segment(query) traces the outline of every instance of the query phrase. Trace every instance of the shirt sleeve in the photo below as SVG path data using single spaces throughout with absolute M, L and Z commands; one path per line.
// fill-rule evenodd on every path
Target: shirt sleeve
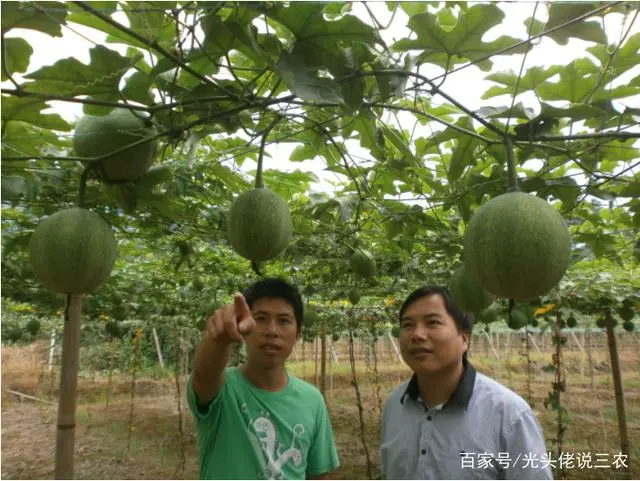
M 337 469 L 340 465 L 338 454 L 332 427 L 327 409 L 323 398 L 321 397 L 319 409 L 318 408 L 316 431 L 308 454 L 307 475 L 320 475 Z
M 541 427 L 534 413 L 530 408 L 519 414 L 513 421 L 506 433 L 506 442 L 505 451 L 509 454 L 510 462 L 504 473 L 504 479 L 539 480 L 548 480 L 553 479 L 549 456 L 547 452 Z
M 197 396 L 193 388 L 192 381 L 192 374 L 188 376 L 187 391 L 187 399 L 190 410 L 195 419 L 197 425 L 205 423 L 208 424 L 216 422 L 222 407 L 222 400 L 227 382 L 224 383 L 220 391 L 216 396 L 209 404 L 206 409 L 202 409 L 198 403 Z

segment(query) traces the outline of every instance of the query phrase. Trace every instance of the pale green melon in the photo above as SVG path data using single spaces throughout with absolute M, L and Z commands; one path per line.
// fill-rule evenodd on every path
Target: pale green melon
M 148 122 L 148 114 L 139 111 L 133 112 L 125 108 L 117 108 L 104 116 L 84 115 L 77 123 L 73 137 L 73 146 L 76 153 L 79 157 L 95 158 L 104 156 L 141 140 L 158 134 L 156 128 Z M 154 161 L 157 152 L 158 140 L 154 139 L 125 149 L 110 156 L 101 161 L 96 171 L 97 176 L 101 179 L 108 182 L 118 182 L 135 181 L 144 175 L 149 169 Z
M 233 202 L 228 219 L 228 239 L 234 251 L 244 258 L 255 261 L 265 261 L 275 258 L 287 248 L 291 241 L 293 230 L 293 225 L 290 211 L 286 202 L 274 192 L 266 188 L 255 188 L 242 194 Z
M 110 274 L 117 256 L 117 245 L 112 229 L 100 216 L 93 212 L 82 208 L 75 207 L 56 212 L 41 222 L 36 228 L 29 241 L 29 251 L 30 261 L 36 275 L 46 288 L 55 292 L 78 294 L 92 292 L 106 280 Z
M 359 247 L 352 254 L 349 259 L 349 263 L 352 270 L 356 275 L 356 276 L 368 279 L 374 277 L 376 273 L 376 264 L 373 255 L 368 251 Z
M 474 279 L 469 273 L 464 263 L 454 271 L 449 283 L 449 289 L 456 304 L 465 311 L 477 314 L 490 306 L 495 299 L 495 297 L 484 289 L 481 284 Z
M 473 216 L 466 230 L 464 241 L 465 262 L 470 274 L 489 292 L 499 297 L 521 300 L 533 299 L 547 292 L 556 286 L 568 268 L 571 246 L 569 230 L 563 218 L 552 206 L 542 199 L 522 192 L 511 192 L 496 197 L 481 207 Z

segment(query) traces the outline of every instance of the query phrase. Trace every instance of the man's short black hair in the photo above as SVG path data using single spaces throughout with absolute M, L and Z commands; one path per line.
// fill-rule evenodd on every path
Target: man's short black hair
M 437 295 L 441 296 L 448 314 L 454 319 L 458 332 L 467 331 L 470 337 L 473 329 L 473 314 L 462 310 L 456 303 L 446 287 L 431 285 L 426 285 L 415 290 L 407 297 L 400 309 L 399 316 L 400 323 L 404 313 L 409 306 L 420 299 L 428 296 Z M 463 359 L 466 359 L 468 353 L 464 352 Z
M 265 278 L 256 282 L 247 288 L 243 294 L 249 307 L 252 308 L 254 303 L 258 300 L 264 298 L 275 298 L 282 299 L 289 303 L 293 308 L 298 330 L 301 329 L 304 316 L 303 304 L 301 295 L 299 291 L 295 286 L 280 278 Z

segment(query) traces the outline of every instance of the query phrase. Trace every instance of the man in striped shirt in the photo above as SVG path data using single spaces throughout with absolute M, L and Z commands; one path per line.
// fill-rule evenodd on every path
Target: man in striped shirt
M 466 357 L 473 324 L 472 316 L 462 311 L 455 303 L 446 289 L 438 286 L 425 286 L 411 293 L 400 309 L 399 318 L 401 329 L 399 339 L 402 357 L 414 373 L 412 377 L 394 390 L 385 403 L 381 434 L 381 458 L 383 474 L 386 479 L 552 479 L 551 464 L 540 425 L 530 406 L 519 395 L 481 373 L 477 373 Z

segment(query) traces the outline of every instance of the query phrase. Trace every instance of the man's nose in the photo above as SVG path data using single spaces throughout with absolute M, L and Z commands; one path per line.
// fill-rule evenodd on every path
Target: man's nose
M 265 331 L 265 335 L 273 336 L 277 336 L 278 334 L 277 321 L 274 320 L 269 322 Z
M 412 338 L 411 336 L 412 341 L 419 341 L 419 342 L 427 340 L 428 336 L 428 329 L 424 326 L 418 324 L 415 328 L 412 333 Z

